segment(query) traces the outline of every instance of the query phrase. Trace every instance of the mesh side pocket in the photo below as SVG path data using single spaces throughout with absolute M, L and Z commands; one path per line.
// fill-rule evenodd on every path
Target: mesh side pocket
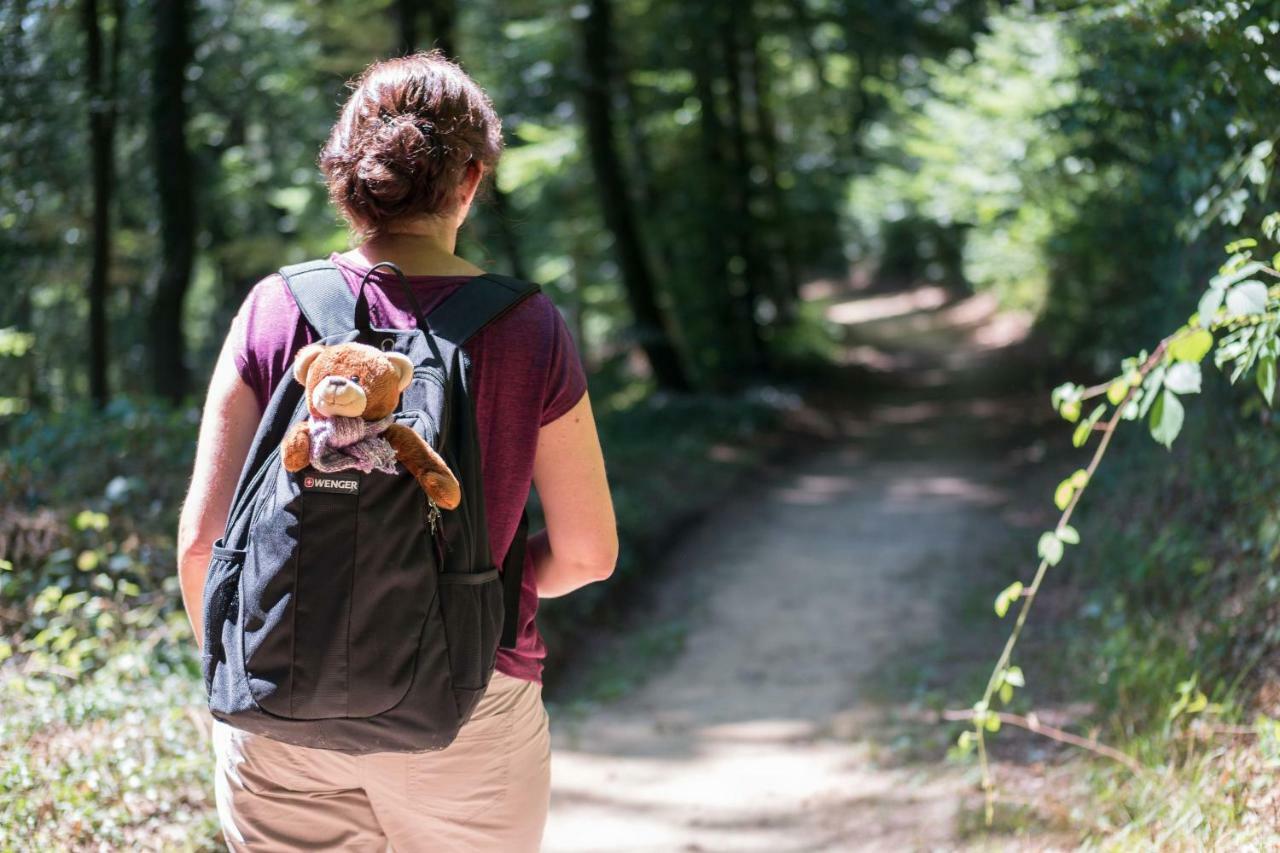
M 440 598 L 454 691 L 471 691 L 486 688 L 494 666 L 503 623 L 503 599 L 502 584 L 498 572 L 494 570 L 473 574 L 442 574 L 438 576 Z
M 214 546 L 204 585 L 202 600 L 203 634 L 201 665 L 207 693 L 211 691 L 216 666 L 226 662 L 224 642 L 224 631 L 229 617 L 233 617 L 238 608 L 239 579 L 246 555 L 245 551 Z

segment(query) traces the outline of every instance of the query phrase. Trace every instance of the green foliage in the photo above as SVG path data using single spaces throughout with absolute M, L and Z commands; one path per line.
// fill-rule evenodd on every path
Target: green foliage
M 193 652 L 184 652 L 172 663 L 157 662 L 150 644 L 128 642 L 115 645 L 110 663 L 92 675 L 73 682 L 39 673 L 20 677 L 11 669 L 0 670 L 0 748 L 6 757 L 0 764 L 0 850 L 122 849 L 221 850 L 209 780 L 210 755 L 199 686 L 198 666 Z M 182 635 L 162 641 L 187 643 Z
M 873 157 L 881 165 L 873 174 L 854 183 L 848 209 L 870 247 L 893 247 L 899 227 L 907 227 L 918 240 L 936 227 L 961 237 L 953 249 L 957 276 L 980 290 L 995 292 L 1006 304 L 1035 309 L 1044 303 L 1051 282 L 1045 247 L 1071 209 L 1074 192 L 1059 173 L 1079 169 L 1066 158 L 1069 142 L 1051 113 L 1074 98 L 1078 88 L 1071 76 L 1077 62 L 1067 27 L 1051 19 L 1013 11 L 991 18 L 988 32 L 978 36 L 973 50 L 958 50 L 942 60 L 925 62 L 922 75 L 892 93 L 892 111 L 870 136 Z M 914 246 L 921 259 L 937 264 L 937 254 L 926 242 Z M 940 264 L 932 277 L 943 277 L 948 265 Z
M 1273 372 L 1257 384 L 1269 404 L 1274 383 L 1274 361 L 1280 342 L 1280 283 L 1269 288 L 1249 275 L 1280 281 L 1280 272 L 1251 257 L 1260 243 L 1253 238 L 1232 242 L 1227 248 L 1229 256 L 1200 299 L 1201 312 L 1160 342 L 1150 354 L 1145 351 L 1122 362 L 1119 376 L 1090 388 L 1067 382 L 1052 391 L 1051 402 L 1067 422 L 1077 422 L 1084 401 L 1105 395 L 1109 402 L 1099 405 L 1074 428 L 1073 445 L 1080 448 L 1103 417 L 1108 418 L 1087 469 L 1078 471 L 1055 488 L 1054 503 L 1063 513 L 1055 529 L 1042 534 L 1036 550 L 1041 561 L 1029 585 L 1015 581 L 996 598 L 996 615 L 1004 617 L 1014 598 L 1022 597 L 1018 618 L 995 665 L 981 699 L 972 707 L 972 728 L 956 746 L 962 753 L 975 743 L 981 758 L 988 824 L 993 820 L 995 799 L 983 736 L 999 730 L 989 706 L 996 696 L 1007 703 L 1013 696 L 1009 662 L 1048 569 L 1061 563 L 1067 545 L 1079 545 L 1082 537 L 1068 523 L 1105 455 L 1119 423 L 1147 417 L 1151 437 L 1169 450 L 1183 429 L 1186 413 L 1180 397 L 1202 392 L 1201 360 L 1213 351 L 1215 364 L 1226 373 L 1232 385 L 1252 370 Z M 1175 684 L 1176 697 L 1164 717 L 1167 723 L 1199 714 L 1220 714 L 1225 706 L 1212 701 L 1199 686 L 1199 671 Z M 1226 692 L 1233 692 L 1242 677 L 1237 675 Z M 1223 299 L 1208 298 L 1214 293 L 1226 293 Z
M 0 521 L 9 570 L 0 575 L 0 600 L 14 603 L 23 618 L 7 625 L 9 652 L 25 657 L 25 667 L 73 677 L 99 667 L 112 655 L 116 642 L 173 623 L 180 632 L 186 622 L 175 614 L 179 597 L 175 573 L 173 536 L 193 450 L 195 414 L 119 399 L 101 413 L 82 405 L 53 417 L 26 414 L 6 425 L 11 439 L 0 454 L 0 503 L 9 508 Z

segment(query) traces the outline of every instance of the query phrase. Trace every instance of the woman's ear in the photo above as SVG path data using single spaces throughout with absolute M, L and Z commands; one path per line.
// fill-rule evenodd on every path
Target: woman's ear
M 293 377 L 301 384 L 306 385 L 308 371 L 312 363 L 324 349 L 324 345 L 317 343 L 313 343 L 302 348 L 295 357 L 293 365 Z
M 392 364 L 398 374 L 397 392 L 403 392 L 408 386 L 412 380 L 413 376 L 413 362 L 406 356 L 397 352 L 389 352 L 384 354 Z

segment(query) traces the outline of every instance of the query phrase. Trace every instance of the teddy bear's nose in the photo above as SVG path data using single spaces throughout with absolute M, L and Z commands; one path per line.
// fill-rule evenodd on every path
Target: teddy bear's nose
M 349 380 L 343 377 L 335 376 L 327 377 L 323 385 L 323 392 L 328 396 L 332 398 L 344 398 L 357 392 L 358 388 Z

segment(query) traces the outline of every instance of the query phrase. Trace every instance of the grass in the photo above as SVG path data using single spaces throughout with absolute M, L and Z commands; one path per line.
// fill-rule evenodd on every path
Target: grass
M 186 632 L 166 636 L 165 644 L 178 658 L 162 661 L 144 644 L 119 643 L 109 664 L 76 681 L 6 672 L 3 682 L 0 748 L 5 757 L 0 766 L 0 850 L 126 849 L 221 850 L 212 808 L 212 756 L 207 739 L 203 697 L 194 655 L 188 651 Z

